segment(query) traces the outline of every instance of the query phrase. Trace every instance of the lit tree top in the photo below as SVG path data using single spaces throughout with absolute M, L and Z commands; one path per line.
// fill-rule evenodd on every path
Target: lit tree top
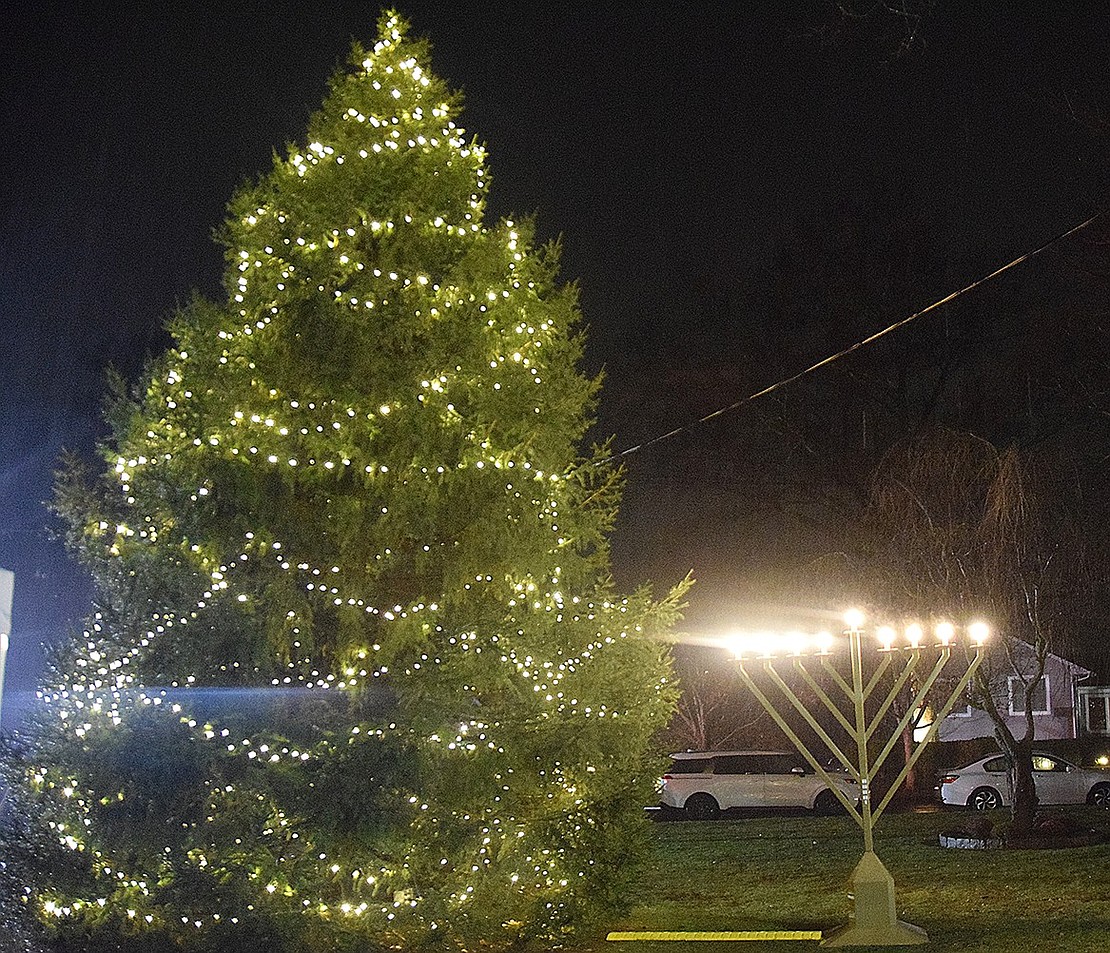
M 521 564 L 542 578 L 561 575 L 562 552 L 599 544 L 598 536 L 559 509 L 574 497 L 560 482 L 574 466 L 594 389 L 573 368 L 580 349 L 568 333 L 577 316 L 573 293 L 553 288 L 553 257 L 531 249 L 529 228 L 506 221 L 491 229 L 481 223 L 485 189 L 482 148 L 465 142 L 455 120 L 458 99 L 423 71 L 397 22 L 353 73 L 337 80 L 323 110 L 311 120 L 308 147 L 292 149 L 267 178 L 235 199 L 227 229 L 229 307 L 194 306 L 173 324 L 177 344 L 153 375 L 141 411 L 132 417 L 111 459 L 127 501 L 125 519 L 105 527 L 116 550 L 144 549 L 150 536 L 176 539 L 212 577 L 201 605 L 228 593 L 272 616 L 275 602 L 290 621 L 264 636 L 294 657 L 294 642 L 342 657 L 353 646 L 344 619 L 363 642 L 368 619 L 337 611 L 331 625 L 314 624 L 311 637 L 297 621 L 322 579 L 332 604 L 358 610 L 378 627 L 418 613 L 438 595 L 465 587 L 472 568 L 499 581 Z M 302 577 L 294 592 L 257 592 L 258 564 Z M 552 527 L 547 536 L 529 532 L 537 519 Z M 459 567 L 467 578 L 446 578 Z

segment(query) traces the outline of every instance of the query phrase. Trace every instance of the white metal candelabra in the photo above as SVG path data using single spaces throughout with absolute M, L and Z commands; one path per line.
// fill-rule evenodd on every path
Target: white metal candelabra
M 836 668 L 833 651 L 837 639 L 825 632 L 812 637 L 799 633 L 736 636 L 731 642 L 743 681 L 863 831 L 864 852 L 851 877 L 854 906 L 849 921 L 821 941 L 824 946 L 924 944 L 929 939 L 923 929 L 896 919 L 893 879 L 874 851 L 873 829 L 956 701 L 960 698 L 982 660 L 988 629 L 984 623 L 972 623 L 966 632 L 975 651 L 964 673 L 938 710 L 924 737 L 917 742 L 898 776 L 876 807 L 872 803 L 874 778 L 929 697 L 931 690 L 952 656 L 957 629 L 945 621 L 934 626 L 935 642 L 917 623 L 905 626 L 901 639 L 893 627 L 882 626 L 875 631 L 882 660 L 865 682 L 863 613 L 853 610 L 845 615 L 850 671 L 848 679 Z M 774 705 L 756 679 L 760 674 L 770 681 L 860 787 L 858 807 L 843 791 Z M 786 660 L 854 744 L 854 757 L 848 756 L 775 668 Z M 936 659 L 925 677 L 910 685 L 914 697 L 876 757 L 870 753 L 883 719 L 922 664 L 923 657 L 936 651 Z M 834 702 L 809 669 L 815 659 L 852 709 L 847 714 Z M 868 702 L 889 671 L 894 681 L 878 706 L 868 713 Z

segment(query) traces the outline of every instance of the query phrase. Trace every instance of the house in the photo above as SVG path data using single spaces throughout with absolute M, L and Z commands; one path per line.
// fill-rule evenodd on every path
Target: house
M 1099 688 L 1080 685 L 1093 674 L 1081 666 L 1054 654 L 1047 656 L 1043 680 L 1027 699 L 1024 684 L 1015 671 L 1029 672 L 1036 667 L 1032 648 L 1024 643 L 1012 642 L 1010 646 L 1015 666 L 1000 667 L 991 677 L 992 694 L 999 711 L 1005 714 L 1011 731 L 1019 738 L 1025 734 L 1025 713 L 1027 704 L 1032 705 L 1036 740 L 1074 739 L 1085 733 L 1110 735 L 1110 687 Z M 961 741 L 994 736 L 993 723 L 985 713 L 968 705 L 950 712 L 941 724 L 937 736 L 938 741 Z

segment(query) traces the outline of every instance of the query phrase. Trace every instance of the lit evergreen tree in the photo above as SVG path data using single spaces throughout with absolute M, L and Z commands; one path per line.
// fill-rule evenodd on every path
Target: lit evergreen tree
M 324 950 L 416 945 L 440 937 L 502 945 L 524 937 L 557 937 L 612 903 L 651 792 L 650 740 L 674 706 L 666 652 L 653 636 L 673 621 L 675 600 L 614 594 L 607 545 L 619 491 L 619 475 L 600 458 L 579 455 L 598 384 L 576 371 L 581 348 L 575 290 L 556 284 L 557 247 L 535 248 L 528 223 L 484 224 L 484 152 L 456 124 L 460 99 L 425 70 L 426 48 L 389 14 L 371 51 L 358 48 L 309 126 L 307 139 L 232 201 L 226 228 L 228 304 L 196 301 L 171 322 L 175 345 L 155 363 L 141 392 L 110 407 L 109 473 L 92 481 L 71 465 L 60 478 L 57 506 L 99 587 L 98 609 L 43 694 L 52 713 L 29 757 L 25 811 L 52 846 L 40 852 L 26 901 L 63 948 Z

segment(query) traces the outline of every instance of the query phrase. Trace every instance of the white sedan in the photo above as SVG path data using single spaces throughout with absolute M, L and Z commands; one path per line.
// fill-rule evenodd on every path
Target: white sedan
M 1081 768 L 1055 755 L 1036 751 L 1033 756 L 1033 774 L 1038 801 L 1043 804 L 1092 804 L 1110 808 L 1110 772 L 1098 769 Z M 1001 755 L 992 755 L 959 769 L 946 769 L 942 776 L 940 786 L 941 799 L 945 804 L 967 806 L 979 811 L 990 810 L 1010 804 L 1010 789 L 1005 760 Z

